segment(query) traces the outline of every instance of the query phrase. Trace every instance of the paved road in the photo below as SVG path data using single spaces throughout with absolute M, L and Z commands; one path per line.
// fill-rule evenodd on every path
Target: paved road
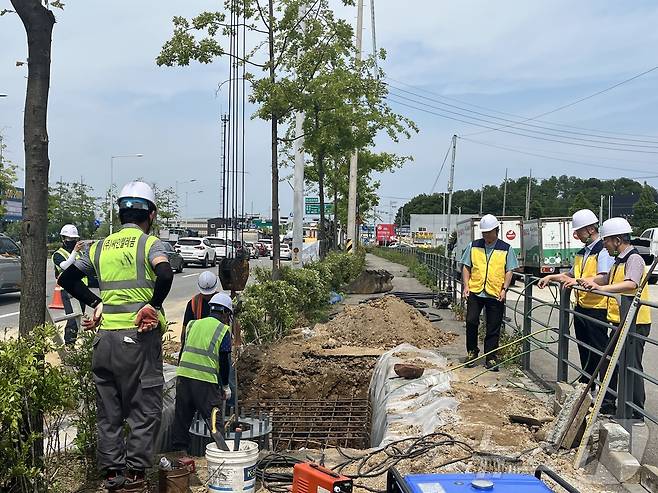
M 171 327 L 176 333 L 180 333 L 180 326 L 187 301 L 197 292 L 197 277 L 204 269 L 200 266 L 188 265 L 182 273 L 175 274 L 173 286 L 164 306 L 168 319 L 177 323 Z M 17 334 L 19 311 L 20 293 L 0 295 L 0 328 L 5 329 L 6 336 L 12 336 Z M 49 302 L 55 285 L 55 281 L 52 275 L 52 265 L 49 260 L 47 268 L 48 275 L 46 285 Z M 250 269 L 257 266 L 269 268 L 272 262 L 266 257 L 250 260 Z M 52 310 L 53 315 L 63 313 L 58 310 Z M 213 271 L 217 268 L 208 268 Z M 282 262 L 286 264 L 290 262 Z

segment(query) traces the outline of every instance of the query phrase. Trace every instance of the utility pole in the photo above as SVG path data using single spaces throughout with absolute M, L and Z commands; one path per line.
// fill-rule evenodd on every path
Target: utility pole
M 506 214 L 506 198 L 507 192 L 508 172 L 508 168 L 506 168 L 505 173 L 503 197 L 502 216 L 504 217 Z
M 457 135 L 455 134 L 452 138 L 452 153 L 450 175 L 448 186 L 448 195 L 449 193 L 448 202 L 447 217 L 446 226 L 445 249 L 446 256 L 448 251 L 448 243 L 450 235 L 451 217 L 451 211 L 453 194 L 454 178 L 454 173 L 456 153 L 456 147 Z
M 373 56 L 375 68 L 375 78 L 379 78 L 378 67 L 378 59 L 376 37 L 376 33 L 375 10 L 375 5 L 374 0 L 370 0 L 371 12 L 371 22 L 372 44 Z
M 221 116 L 222 128 L 222 154 L 221 187 L 221 199 L 220 214 L 223 221 L 222 229 L 224 230 L 224 238 L 227 238 L 227 212 L 226 202 L 227 198 L 226 187 L 227 176 L 226 167 L 227 141 L 226 137 L 227 131 L 227 124 L 229 120 L 229 116 L 225 114 Z
M 302 137 L 303 133 L 304 114 L 298 111 L 295 116 L 295 141 L 293 146 L 295 154 L 294 168 L 293 211 L 293 219 L 292 264 L 293 268 L 302 268 L 303 231 L 304 209 L 304 153 L 302 148 L 304 141 Z M 299 10 L 299 15 L 303 18 L 306 14 L 306 6 L 303 4 Z M 300 28 L 303 32 L 305 28 L 305 22 L 301 22 Z
M 613 217 L 612 210 L 613 197 L 614 196 L 610 195 L 608 197 L 608 218 L 612 218 Z
M 480 200 L 480 204 L 479 213 L 481 217 L 483 213 L 483 191 L 484 185 L 481 186 Z
M 530 219 L 530 209 L 531 191 L 532 171 L 530 168 L 530 172 L 528 178 L 527 190 L 526 197 L 525 218 L 526 220 Z
M 358 151 L 353 151 L 350 161 L 349 186 L 348 204 L 347 233 L 347 238 L 352 246 L 351 252 L 355 252 L 354 243 L 357 238 L 356 224 L 357 202 L 357 184 L 358 162 Z M 362 40 L 363 18 L 363 0 L 358 0 L 357 9 L 356 47 L 356 62 L 358 66 L 361 60 Z
M 600 195 L 600 199 L 599 216 L 599 223 L 601 224 L 604 220 L 603 215 L 604 199 L 604 195 Z

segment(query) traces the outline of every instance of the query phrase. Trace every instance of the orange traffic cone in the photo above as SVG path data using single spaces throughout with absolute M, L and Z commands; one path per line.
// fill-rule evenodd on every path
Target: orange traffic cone
M 64 309 L 64 307 L 61 293 L 62 289 L 60 286 L 56 285 L 54 291 L 52 301 L 50 305 L 47 307 L 50 309 Z

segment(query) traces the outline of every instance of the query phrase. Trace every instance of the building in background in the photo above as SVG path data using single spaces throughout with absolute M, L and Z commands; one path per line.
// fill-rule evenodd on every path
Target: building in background
M 447 231 L 447 214 L 410 214 L 410 233 L 414 244 L 418 246 L 429 247 L 434 247 L 445 244 Z M 469 218 L 478 217 L 478 215 L 470 214 L 452 214 L 450 219 L 451 225 L 450 229 L 455 232 L 457 223 Z

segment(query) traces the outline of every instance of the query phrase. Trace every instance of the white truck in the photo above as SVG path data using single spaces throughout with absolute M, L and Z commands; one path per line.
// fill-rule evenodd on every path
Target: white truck
M 521 216 L 506 216 L 498 218 L 500 225 L 499 238 L 510 244 L 515 251 L 520 265 L 522 265 L 522 245 L 523 241 L 522 234 L 522 226 L 523 222 Z M 482 237 L 479 226 L 480 218 L 472 218 L 457 223 L 457 242 L 453 253 L 458 262 L 462 257 L 463 253 L 471 242 Z
M 642 243 L 638 242 L 638 246 L 635 246 L 645 258 L 645 262 L 647 262 L 649 255 L 658 256 L 658 227 L 645 229 L 640 236 Z M 658 281 L 658 266 L 653 272 L 649 274 L 649 284 L 656 284 Z
M 575 255 L 584 245 L 574 234 L 570 217 L 557 217 L 553 218 L 542 218 L 523 221 L 523 272 L 539 276 L 568 271 L 572 266 Z

